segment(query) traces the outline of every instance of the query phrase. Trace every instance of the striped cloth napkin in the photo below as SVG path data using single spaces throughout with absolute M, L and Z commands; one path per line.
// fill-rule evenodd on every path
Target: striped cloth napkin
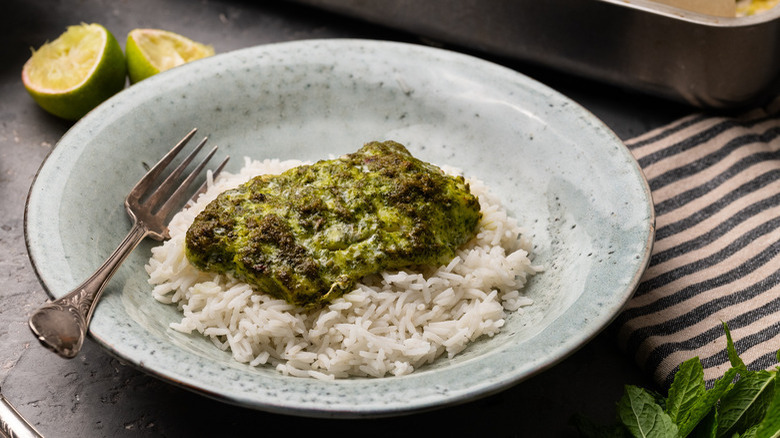
M 656 209 L 656 239 L 649 267 L 636 292 L 616 321 L 619 343 L 663 387 L 668 387 L 679 364 L 697 355 L 705 368 L 705 379 L 711 381 L 721 376 L 729 366 L 722 321 L 728 324 L 738 352 L 750 369 L 764 369 L 776 366 L 776 353 L 780 346 L 780 102 L 779 98 L 767 107 L 734 117 L 699 114 L 689 116 L 625 142 L 647 176 Z

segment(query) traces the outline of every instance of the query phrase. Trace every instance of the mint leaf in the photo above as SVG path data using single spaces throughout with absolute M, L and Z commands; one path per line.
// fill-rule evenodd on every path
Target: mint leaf
M 723 326 L 727 340 L 727 353 L 731 364 L 733 368 L 736 368 L 741 371 L 748 371 L 746 366 L 739 356 L 735 348 L 731 334 L 729 329 L 726 323 L 724 321 Z
M 741 438 L 756 438 L 757 428 L 758 430 L 758 425 L 756 425 L 748 429 L 743 433 L 741 434 L 735 434 L 736 437 Z
M 774 373 L 775 387 L 774 396 L 768 407 L 763 420 L 758 427 L 756 434 L 756 438 L 780 438 L 780 378 L 778 378 L 777 372 Z M 777 360 L 780 361 L 780 356 Z
M 582 417 L 573 421 L 583 436 L 594 438 L 620 438 L 630 435 L 640 438 L 722 438 L 780 438 L 780 366 L 774 371 L 750 371 L 738 355 L 728 325 L 723 324 L 727 340 L 727 352 L 731 366 L 709 391 L 705 387 L 702 363 L 695 357 L 681 364 L 674 378 L 667 397 L 635 386 L 627 385 L 617 407 L 619 423 L 607 426 L 599 426 Z M 780 363 L 780 349 L 776 355 Z
M 676 438 L 678 434 L 678 429 L 671 419 L 656 402 L 654 398 L 647 390 L 627 384 L 623 396 L 618 404 L 618 414 L 621 421 L 633 436 L 637 438 Z
M 725 372 L 723 377 L 715 381 L 713 387 L 709 390 L 694 403 L 689 410 L 682 418 L 678 418 L 679 434 L 680 437 L 685 437 L 693 431 L 697 424 L 705 418 L 716 405 L 718 401 L 729 389 L 737 373 L 737 369 L 731 368 Z
M 668 393 L 665 410 L 675 424 L 680 424 L 679 420 L 687 413 L 705 391 L 703 367 L 697 356 L 682 363 L 675 375 L 671 386 Z
M 711 409 L 707 415 L 701 420 L 689 436 L 692 438 L 716 438 L 717 430 L 717 409 Z
M 734 385 L 731 390 L 722 397 L 719 409 L 719 420 L 718 437 L 730 437 L 736 433 L 747 430 L 758 423 L 763 419 L 768 407 L 774 396 L 775 389 L 774 374 L 766 371 L 745 372 Z

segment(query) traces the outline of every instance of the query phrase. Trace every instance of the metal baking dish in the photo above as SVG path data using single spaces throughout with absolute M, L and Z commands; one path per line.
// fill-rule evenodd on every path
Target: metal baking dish
M 765 101 L 780 90 L 780 7 L 749 17 L 723 18 L 696 13 L 646 0 L 475 0 L 377 1 L 355 0 L 294 0 L 301 3 L 404 31 L 433 40 L 503 57 L 536 63 L 578 75 L 703 107 L 732 108 Z

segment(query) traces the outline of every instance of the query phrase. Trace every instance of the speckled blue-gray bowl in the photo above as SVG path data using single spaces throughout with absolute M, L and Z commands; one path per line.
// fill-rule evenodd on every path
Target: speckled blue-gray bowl
M 526 292 L 536 302 L 522 318 L 511 316 L 499 336 L 477 341 L 455 359 L 442 359 L 407 376 L 376 379 L 351 379 L 329 382 L 283 376 L 270 368 L 254 368 L 237 363 L 202 338 L 174 332 L 167 326 L 178 319 L 177 309 L 153 301 L 144 268 L 154 241 L 145 242 L 131 255 L 108 286 L 90 327 L 91 337 L 121 359 L 163 379 L 228 402 L 269 411 L 316 416 L 355 417 L 398 414 L 461 402 L 501 390 L 562 360 L 608 325 L 630 296 L 648 262 L 653 239 L 654 215 L 650 195 L 641 171 L 621 141 L 595 117 L 560 94 L 516 72 L 469 56 L 416 45 L 360 40 L 314 40 L 268 45 L 227 53 L 179 67 L 131 86 L 91 112 L 65 134 L 42 166 L 30 192 L 26 215 L 26 235 L 30 255 L 44 288 L 54 297 L 61 296 L 89 275 L 118 244 L 130 226 L 122 204 L 129 189 L 162 154 L 194 126 L 233 158 L 229 171 L 242 166 L 242 156 L 291 158 L 313 160 L 355 150 L 366 141 L 393 139 L 405 144 L 415 155 L 427 161 L 455 166 L 488 183 L 530 233 L 535 245 L 536 262 L 547 269 L 530 283 Z

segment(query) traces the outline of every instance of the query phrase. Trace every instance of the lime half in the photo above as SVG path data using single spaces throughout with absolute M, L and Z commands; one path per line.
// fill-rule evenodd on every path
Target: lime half
M 126 82 L 126 67 L 123 52 L 117 41 L 109 31 L 99 24 L 82 24 L 68 27 L 66 31 L 55 40 L 45 44 L 33 52 L 32 56 L 25 64 L 22 71 L 22 80 L 25 87 L 35 101 L 45 110 L 59 117 L 71 120 L 77 120 L 99 104 L 122 89 Z
M 134 29 L 128 35 L 126 46 L 127 68 L 131 83 L 135 83 L 155 74 L 192 61 L 213 55 L 214 51 L 213 47 L 199 43 L 175 33 L 157 29 Z

